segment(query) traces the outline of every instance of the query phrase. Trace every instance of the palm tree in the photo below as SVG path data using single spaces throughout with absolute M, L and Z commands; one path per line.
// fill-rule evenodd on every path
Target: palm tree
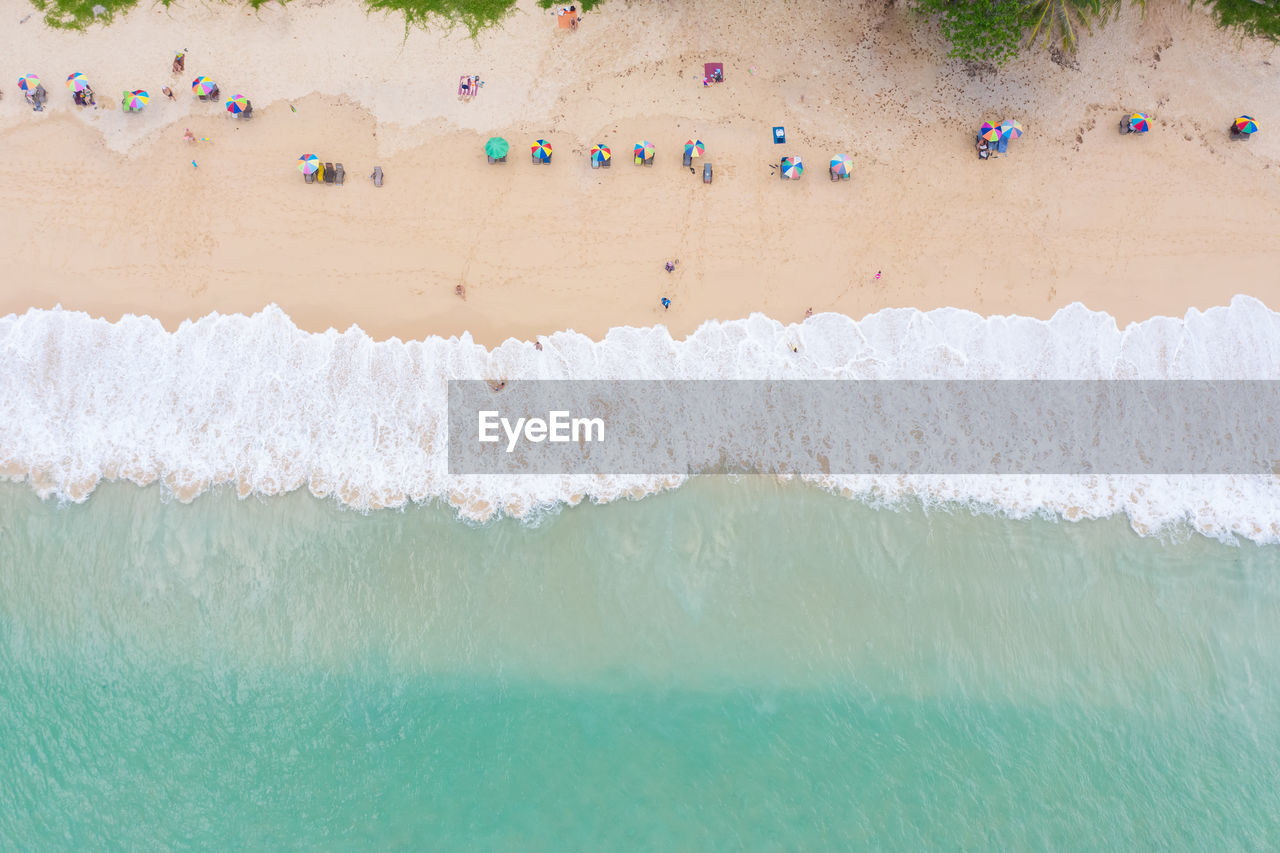
M 1095 19 L 1103 25 L 1110 19 L 1118 16 L 1121 0 L 1029 0 L 1026 8 L 1032 28 L 1028 43 L 1032 43 L 1042 35 L 1046 46 L 1059 39 L 1063 53 L 1071 53 L 1075 51 L 1078 39 L 1078 28 L 1082 25 L 1086 32 L 1091 32 L 1091 24 Z M 1141 6 L 1144 0 L 1134 0 Z

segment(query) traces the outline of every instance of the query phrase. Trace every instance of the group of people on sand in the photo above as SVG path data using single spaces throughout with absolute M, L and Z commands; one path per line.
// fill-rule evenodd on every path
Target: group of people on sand
M 484 83 L 478 75 L 467 75 L 460 78 L 459 87 L 459 96 L 468 100 L 476 96 Z
M 38 83 L 33 91 L 29 89 L 24 91 L 24 95 L 28 104 L 31 105 L 34 111 L 43 111 L 45 102 L 47 101 L 47 93 L 42 84 Z

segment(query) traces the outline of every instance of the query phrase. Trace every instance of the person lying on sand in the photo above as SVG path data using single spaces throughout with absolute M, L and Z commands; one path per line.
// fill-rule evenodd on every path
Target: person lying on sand
M 175 96 L 170 88 L 166 86 L 162 88 L 163 94 L 170 100 L 176 100 Z
M 197 139 L 189 128 L 185 129 L 184 138 L 188 143 L 194 143 Z
M 173 60 L 172 67 L 172 74 L 178 74 L 184 72 L 185 62 L 185 52 L 177 52 Z

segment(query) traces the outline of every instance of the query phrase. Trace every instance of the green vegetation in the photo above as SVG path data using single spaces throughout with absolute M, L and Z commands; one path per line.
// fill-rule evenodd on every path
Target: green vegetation
M 1266 39 L 1275 42 L 1280 41 L 1280 3 L 1275 0 L 1207 0 L 1213 7 L 1213 14 L 1220 27 L 1236 29 L 1247 35 Z
M 916 0 L 917 9 L 925 15 L 937 19 L 942 33 L 952 45 L 948 55 L 965 60 L 1001 64 L 1017 55 L 1023 47 L 1039 43 L 1044 47 L 1068 55 L 1075 51 L 1081 30 L 1091 33 L 1094 23 L 1101 25 L 1119 15 L 1121 0 Z M 1254 0 L 1215 0 L 1246 5 L 1254 5 Z M 1144 6 L 1144 0 L 1134 0 L 1135 5 Z
M 365 0 L 368 9 L 402 13 L 405 18 L 406 28 L 443 22 L 449 25 L 459 23 L 465 26 L 473 36 L 482 29 L 499 22 L 509 14 L 514 6 L 515 0 Z M 134 6 L 138 0 L 32 0 L 33 5 L 44 15 L 45 22 L 51 27 L 69 29 L 82 29 L 96 22 L 110 23 L 116 13 L 123 13 Z M 243 0 L 255 10 L 274 2 L 287 2 L 287 0 Z M 580 5 L 584 10 L 592 8 L 599 0 L 581 0 Z M 167 7 L 174 0 L 156 0 Z M 96 17 L 93 10 L 96 5 L 101 11 Z M 542 0 L 544 6 L 549 5 L 548 0 Z
M 71 29 L 82 29 L 96 21 L 109 24 L 116 13 L 123 13 L 136 4 L 136 0 L 32 0 L 33 5 L 44 15 L 45 22 L 49 27 Z M 94 11 L 95 6 L 102 10 L 96 17 Z
M 444 22 L 449 25 L 460 23 L 466 26 L 471 35 L 475 36 L 480 30 L 498 23 L 508 15 L 514 6 L 515 0 L 365 0 L 368 9 L 403 13 L 407 30 L 414 26 L 425 27 L 433 23 Z
M 1079 28 L 1091 33 L 1093 20 L 1103 24 L 1119 14 L 1119 0 L 1032 0 L 1027 5 L 1028 15 L 1034 21 L 1028 43 L 1033 43 L 1042 37 L 1046 48 L 1057 43 L 1065 54 L 1073 53 L 1077 47 Z
M 1001 64 L 1018 53 L 1026 25 L 1026 10 L 1022 0 L 918 0 L 918 9 L 925 15 L 937 17 L 941 31 L 952 47 L 948 55 L 963 60 Z
M 539 6 L 545 9 L 553 6 L 571 5 L 575 5 L 582 11 L 590 11 L 604 0 L 538 0 Z

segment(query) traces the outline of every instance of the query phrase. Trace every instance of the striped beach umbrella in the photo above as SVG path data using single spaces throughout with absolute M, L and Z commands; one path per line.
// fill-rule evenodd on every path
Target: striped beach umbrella
M 1137 133 L 1144 133 L 1149 131 L 1149 119 L 1144 113 L 1136 112 L 1130 116 L 1130 130 Z
M 1004 120 L 1000 126 L 1000 136 L 1015 139 L 1019 138 L 1023 132 L 1022 126 L 1016 120 Z
M 552 147 L 550 143 L 543 139 L 538 139 L 531 147 L 533 157 L 540 162 L 547 163 L 551 162 L 552 151 Z
M 208 95 L 217 87 L 215 82 L 206 76 L 199 76 L 192 81 L 192 90 L 195 95 L 200 96 Z
M 1247 115 L 1243 115 L 1235 119 L 1234 124 L 1235 128 L 1241 133 L 1247 135 L 1257 132 L 1258 126 L 1255 119 Z
M 148 103 L 150 98 L 149 93 L 144 90 L 134 90 L 134 91 L 126 93 L 124 99 L 126 107 L 129 111 L 134 111 L 141 110 Z
M 315 154 L 304 154 L 299 158 L 297 162 L 299 170 L 305 175 L 312 174 L 319 170 L 320 162 Z
M 67 85 L 70 90 L 74 92 L 83 91 L 89 89 L 89 83 L 82 73 L 76 72 L 67 77 Z
M 633 154 L 638 162 L 643 162 L 653 157 L 655 150 L 652 143 L 646 140 L 635 145 Z
M 799 179 L 803 173 L 803 165 L 800 157 L 783 157 L 781 161 L 782 175 L 788 179 Z
M 505 138 L 499 137 L 492 137 L 486 143 L 484 149 L 487 156 L 494 159 L 499 159 L 507 156 L 509 149 L 509 143 Z
M 596 144 L 590 150 L 590 158 L 593 163 L 602 164 L 611 159 L 611 150 L 606 146 L 602 144 Z
M 994 142 L 998 141 L 1001 135 L 1001 128 L 988 123 L 984 122 L 980 130 L 980 134 L 981 138 L 989 142 Z
M 19 78 L 18 83 L 18 87 L 24 91 L 34 91 L 40 84 L 40 80 L 36 75 L 30 74 Z
M 684 151 L 692 157 L 698 157 L 705 155 L 705 146 L 701 140 L 688 140 L 685 144 Z
M 228 112 L 237 115 L 241 114 L 249 104 L 249 99 L 242 95 L 236 94 L 226 102 L 226 108 Z
M 849 175 L 850 171 L 849 158 L 845 155 L 835 155 L 830 162 L 830 168 L 833 174 L 839 177 L 844 177 Z

